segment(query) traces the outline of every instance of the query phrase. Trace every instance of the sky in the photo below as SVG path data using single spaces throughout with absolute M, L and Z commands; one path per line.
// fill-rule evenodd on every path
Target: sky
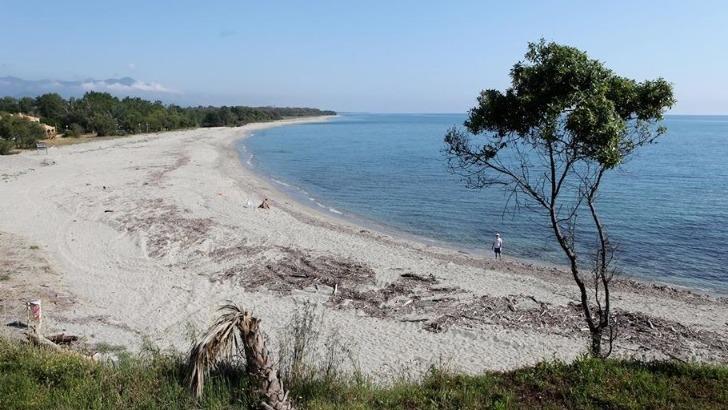
M 541 38 L 578 47 L 623 76 L 641 80 L 663 77 L 673 83 L 678 101 L 671 114 L 728 114 L 728 1 L 619 1 L 597 2 L 575 1 L 313 1 L 112 1 L 67 1 L 0 0 L 0 76 L 14 76 L 29 80 L 81 80 L 132 77 L 167 101 L 188 104 L 309 106 L 347 112 L 464 112 L 473 106 L 480 90 L 488 88 L 505 89 L 509 84 L 508 72 L 514 63 L 522 59 L 528 44 Z

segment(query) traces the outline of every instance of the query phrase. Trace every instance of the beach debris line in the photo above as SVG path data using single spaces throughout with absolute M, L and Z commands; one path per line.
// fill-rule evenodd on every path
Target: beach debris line
M 235 265 L 210 280 L 237 280 L 248 289 L 263 289 L 289 295 L 294 290 L 310 290 L 327 296 L 326 305 L 334 309 L 353 310 L 359 315 L 422 325 L 423 330 L 436 333 L 445 332 L 453 326 L 487 332 L 491 326 L 572 337 L 581 337 L 590 330 L 584 326 L 583 312 L 580 304 L 555 305 L 530 295 L 515 295 L 501 296 L 477 295 L 425 273 L 404 271 L 399 274 L 396 280 L 383 286 L 376 284 L 376 274 L 372 268 L 359 262 L 328 255 L 315 255 L 310 252 L 286 247 L 261 248 L 242 242 L 238 246 L 216 250 L 212 256 L 226 260 L 239 253 L 262 255 L 257 261 L 246 265 Z M 645 351 L 659 352 L 665 355 L 683 356 L 696 349 L 712 351 L 714 359 L 728 361 L 728 346 L 717 333 L 685 327 L 676 322 L 667 322 L 652 316 L 639 317 L 615 308 L 612 312 L 611 322 L 619 325 L 620 349 L 631 349 L 636 346 Z
M 205 334 L 200 342 L 191 349 L 188 360 L 190 387 L 197 398 L 202 395 L 206 375 L 214 368 L 224 362 L 229 362 L 241 359 L 245 361 L 245 370 L 253 383 L 254 391 L 260 395 L 261 405 L 264 409 L 287 410 L 295 408 L 288 399 L 288 394 L 278 376 L 278 367 L 267 350 L 265 338 L 260 327 L 260 320 L 254 317 L 248 312 L 233 304 L 227 304 L 220 308 L 221 315 Z M 240 346 L 245 354 L 242 358 Z
M 275 260 L 259 263 L 252 266 L 242 265 L 236 265 L 224 270 L 220 276 L 211 278 L 215 280 L 230 279 L 238 281 L 251 289 L 266 289 L 285 294 L 311 287 L 325 285 L 340 292 L 347 288 L 353 288 L 359 285 L 374 285 L 375 272 L 368 266 L 353 260 L 336 258 L 325 255 L 314 256 L 312 253 L 286 247 L 277 247 L 273 250 L 278 254 Z
M 190 212 L 159 198 L 154 199 L 142 199 L 126 210 L 114 213 L 111 219 L 115 224 L 115 228 L 123 232 L 132 233 L 142 233 L 147 238 L 146 247 L 149 257 L 163 257 L 173 252 L 177 252 L 181 249 L 187 249 L 208 239 L 209 234 L 213 227 L 213 221 L 209 218 L 199 218 L 190 216 Z

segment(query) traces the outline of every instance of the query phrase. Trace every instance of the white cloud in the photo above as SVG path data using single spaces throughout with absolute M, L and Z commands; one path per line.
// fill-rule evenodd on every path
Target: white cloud
M 136 65 L 133 63 L 129 63 L 128 66 L 129 69 L 134 70 L 136 69 Z
M 80 84 L 81 88 L 88 91 L 105 91 L 128 92 L 140 91 L 145 92 L 168 93 L 176 94 L 178 92 L 155 82 L 146 82 L 135 80 L 132 82 L 125 82 L 125 83 L 113 81 L 87 81 Z

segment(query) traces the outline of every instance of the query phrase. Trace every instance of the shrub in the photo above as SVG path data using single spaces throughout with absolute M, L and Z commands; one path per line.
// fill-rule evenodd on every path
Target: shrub
M 13 146 L 14 144 L 10 141 L 0 138 L 0 155 L 9 155 L 12 151 Z
M 97 134 L 97 136 L 109 136 L 117 134 L 117 122 L 114 117 L 109 114 L 97 114 L 92 117 L 90 126 Z
M 37 141 L 46 137 L 45 131 L 40 124 L 21 118 L 10 116 L 3 116 L 0 120 L 0 138 L 4 138 L 6 140 L 14 140 L 17 147 L 24 148 L 29 148 L 34 146 Z
M 72 123 L 69 127 L 64 134 L 64 137 L 68 137 L 75 138 L 80 137 L 84 132 L 84 130 L 82 126 L 76 123 Z

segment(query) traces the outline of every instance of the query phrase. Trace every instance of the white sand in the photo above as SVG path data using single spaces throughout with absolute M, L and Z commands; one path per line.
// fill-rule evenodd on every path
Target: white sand
M 263 319 L 264 329 L 275 340 L 295 308 L 294 300 L 312 299 L 324 304 L 330 295 L 310 289 L 283 295 L 267 290 L 246 290 L 239 280 L 218 278 L 228 268 L 260 267 L 285 257 L 284 249 L 301 249 L 311 255 L 354 260 L 375 270 L 377 288 L 396 281 L 401 273 L 433 274 L 444 285 L 462 288 L 465 300 L 482 295 L 532 297 L 558 308 L 576 300 L 577 293 L 568 276 L 548 269 L 533 269 L 526 263 L 503 264 L 503 270 L 484 269 L 486 262 L 451 251 L 379 234 L 329 217 L 292 201 L 241 165 L 232 143 L 253 131 L 293 121 L 285 121 L 234 128 L 217 128 L 144 135 L 50 149 L 48 155 L 32 152 L 0 158 L 0 233 L 0 247 L 8 255 L 33 243 L 39 246 L 35 257 L 46 260 L 53 277 L 37 275 L 17 260 L 8 280 L 0 281 L 0 314 L 5 322 L 16 319 L 23 299 L 35 293 L 52 299 L 46 303 L 47 329 L 86 336 L 88 342 L 139 348 L 144 338 L 163 348 L 187 349 L 188 328 L 203 330 L 214 317 L 216 308 L 228 300 L 241 304 Z M 402 322 L 397 318 L 377 319 L 359 310 L 325 307 L 325 327 L 337 328 L 366 372 L 391 373 L 402 367 L 421 369 L 442 359 L 455 368 L 468 372 L 513 368 L 552 358 L 571 359 L 586 351 L 586 332 L 568 333 L 491 323 L 468 325 L 456 324 L 440 334 L 425 330 L 422 322 Z M 728 307 L 725 301 L 680 293 L 624 286 L 614 291 L 614 304 L 625 311 L 646 313 L 654 319 L 676 322 L 698 335 L 709 334 L 725 340 L 728 335 Z M 726 361 L 726 345 L 703 346 L 696 337 L 686 342 L 689 349 L 680 353 L 686 359 Z M 624 339 L 616 354 L 663 357 L 655 348 Z M 271 211 L 244 207 L 247 201 L 257 205 L 265 197 L 273 198 Z M 42 288 L 50 288 L 73 303 L 54 301 Z M 222 250 L 223 257 L 210 253 Z

